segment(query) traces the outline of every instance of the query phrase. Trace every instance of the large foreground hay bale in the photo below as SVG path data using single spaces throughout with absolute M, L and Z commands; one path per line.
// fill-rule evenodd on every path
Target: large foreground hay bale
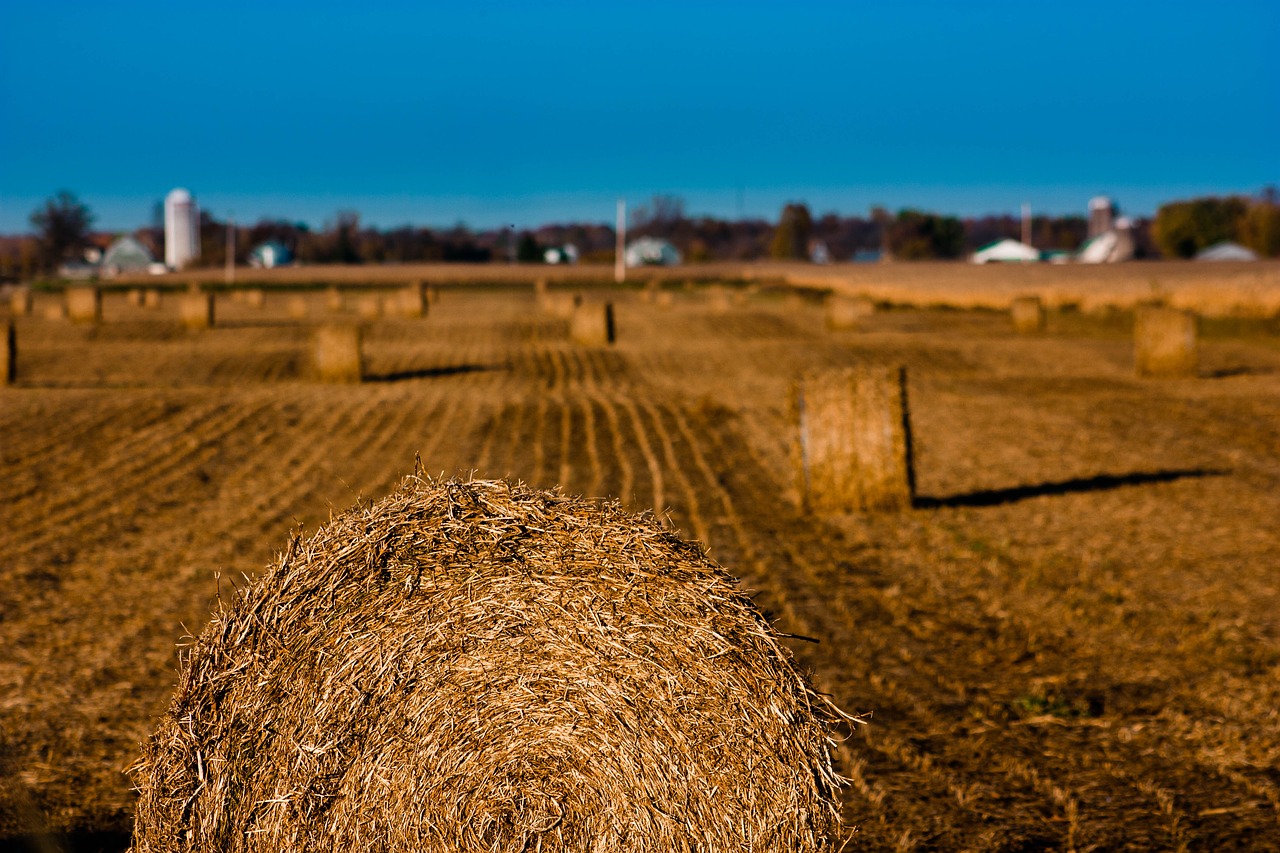
M 1198 365 L 1196 317 L 1190 312 L 1162 306 L 1146 305 L 1136 308 L 1134 330 L 1135 365 L 1138 376 L 1195 376 Z
M 34 300 L 32 292 L 29 288 L 20 288 L 13 291 L 10 298 L 10 311 L 13 316 L 28 316 L 32 314 L 34 305 Z
M 588 346 L 600 346 L 614 344 L 616 335 L 612 302 L 602 304 L 582 302 L 575 307 L 570 319 L 570 338 L 575 343 Z
M 1025 296 L 1016 298 L 1012 302 L 1010 308 L 1010 315 L 1014 330 L 1021 334 L 1034 334 L 1043 330 L 1045 322 L 1043 307 L 1039 296 Z
M 901 510 L 910 508 L 915 494 L 905 368 L 868 366 L 805 375 L 792 389 L 792 407 L 797 429 L 793 453 L 798 486 L 806 507 L 816 510 L 839 511 Z
M 180 295 L 178 306 L 179 319 L 185 328 L 195 330 L 203 330 L 212 327 L 215 321 L 215 298 L 213 293 L 189 292 Z
M 359 383 L 363 377 L 362 334 L 360 326 L 352 324 L 322 326 L 316 329 L 313 338 L 313 365 L 315 377 L 322 381 Z
M 7 320 L 1 332 L 4 341 L 0 341 L 0 385 L 10 385 L 16 380 L 17 370 L 17 354 L 16 331 L 12 320 Z
M 65 294 L 66 316 L 74 322 L 85 323 L 97 323 L 102 321 L 102 298 L 100 290 L 96 287 L 90 286 L 75 286 L 67 288 Z
M 828 731 L 838 712 L 813 691 L 753 601 L 697 547 L 665 532 L 650 516 L 629 516 L 618 507 L 491 481 L 436 483 L 411 476 L 385 500 L 347 512 L 299 543 L 220 611 L 190 650 L 171 705 L 132 771 L 139 790 L 134 839 L 136 853 L 187 851 L 371 850 L 388 851 L 811 851 L 831 848 L 840 829 Z
M 824 302 L 826 328 L 833 330 L 845 330 L 857 328 L 862 321 L 874 315 L 876 309 L 875 304 L 870 298 L 863 296 L 849 296 L 841 294 L 830 294 Z

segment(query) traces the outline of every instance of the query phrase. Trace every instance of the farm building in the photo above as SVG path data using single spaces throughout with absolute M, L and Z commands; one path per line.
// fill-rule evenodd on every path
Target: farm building
M 548 264 L 576 264 L 579 258 L 579 251 L 575 244 L 567 244 L 561 247 L 551 247 L 546 249 L 544 253 L 544 261 Z
M 682 260 L 680 252 L 668 241 L 650 237 L 642 237 L 629 244 L 625 249 L 624 256 L 626 267 L 633 267 L 661 265 L 678 265 Z
M 1040 251 L 1033 247 L 1016 240 L 1005 238 L 980 249 L 972 255 L 971 262 L 976 264 L 997 263 L 1032 263 L 1041 261 Z
M 292 261 L 292 253 L 283 243 L 273 240 L 269 240 L 253 248 L 249 253 L 248 262 L 251 267 L 258 268 L 272 268 L 288 264 Z
M 108 277 L 123 274 L 148 272 L 156 261 L 149 250 L 138 240 L 131 236 L 122 236 L 112 242 L 105 252 L 100 263 L 101 274 Z
M 1229 262 L 1234 261 L 1238 262 L 1257 261 L 1260 257 L 1252 250 L 1235 242 L 1223 241 L 1207 247 L 1196 254 L 1194 259 L 1198 261 Z
M 1135 248 L 1130 221 L 1126 218 L 1122 217 L 1115 221 L 1114 227 L 1087 240 L 1076 253 L 1075 260 L 1080 263 L 1113 263 L 1133 260 Z

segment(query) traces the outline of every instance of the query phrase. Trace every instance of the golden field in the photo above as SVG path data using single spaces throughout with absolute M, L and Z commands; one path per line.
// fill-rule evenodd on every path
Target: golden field
M 0 847 L 68 831 L 85 843 L 127 845 L 134 795 L 124 774 L 175 686 L 178 641 L 205 625 L 218 590 L 266 565 L 298 524 L 312 530 L 355 501 L 385 495 L 420 457 L 428 473 L 506 477 L 657 511 L 732 572 L 794 640 L 792 650 L 841 709 L 869 719 L 845 734 L 839 753 L 851 850 L 1276 849 L 1280 840 L 1280 339 L 1280 265 L 1210 266 L 1188 264 L 984 269 L 952 264 L 860 267 L 694 267 L 636 275 L 671 297 L 597 283 L 612 270 L 473 267 L 301 268 L 239 275 L 267 289 L 262 306 L 220 293 L 212 329 L 184 329 L 173 297 L 151 310 L 109 291 L 100 324 L 78 325 L 48 315 L 58 295 L 38 292 L 32 315 L 16 318 L 19 378 L 0 398 Z M 918 487 L 914 508 L 897 514 L 807 514 L 791 476 L 788 387 L 803 372 L 865 364 L 906 367 Z M 364 316 L 365 382 L 321 385 L 307 371 L 312 330 L 337 316 L 357 319 L 357 296 L 335 311 L 324 288 L 336 284 L 369 294 L 414 279 L 442 285 L 425 319 Z M 1130 307 L 1153 298 L 1205 312 L 1196 378 L 1145 380 L 1134 376 Z M 538 312 L 531 283 L 536 275 L 615 306 L 617 343 L 592 347 L 572 344 L 566 319 Z M 830 288 L 891 303 L 850 330 L 827 331 L 820 302 L 805 288 Z M 1034 293 L 1050 308 L 1043 333 L 1017 335 L 1000 307 Z M 729 281 L 730 301 L 693 283 Z M 167 280 L 221 282 L 221 270 Z

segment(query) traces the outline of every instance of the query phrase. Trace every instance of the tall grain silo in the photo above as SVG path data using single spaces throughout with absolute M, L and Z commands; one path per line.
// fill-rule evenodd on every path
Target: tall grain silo
M 1099 236 L 1111 230 L 1113 226 L 1113 219 L 1115 212 L 1115 207 L 1111 199 L 1105 196 L 1097 196 L 1089 200 L 1088 211 L 1089 211 L 1087 237 L 1091 239 Z
M 199 256 L 200 245 L 199 236 L 199 212 L 193 197 L 187 189 L 177 188 L 169 192 L 165 200 L 165 263 L 171 269 L 181 269 L 190 261 Z

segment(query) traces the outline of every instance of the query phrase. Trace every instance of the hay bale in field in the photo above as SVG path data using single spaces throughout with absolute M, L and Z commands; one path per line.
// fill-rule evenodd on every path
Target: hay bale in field
M 1037 296 L 1025 296 L 1016 298 L 1012 302 L 1010 308 L 1010 316 L 1015 331 L 1022 334 L 1033 334 L 1044 330 L 1045 317 L 1041 299 Z
M 427 300 L 429 304 L 438 304 L 441 297 L 441 288 L 435 285 L 427 285 L 426 290 Z
M 1139 376 L 1195 376 L 1198 365 L 1196 315 L 1187 311 L 1156 305 L 1142 305 L 1135 310 L 1134 337 L 1136 371 Z
M 154 288 L 144 290 L 142 304 L 144 308 L 155 310 L 162 306 L 163 300 L 161 291 Z
M 85 323 L 99 323 L 102 319 L 102 298 L 101 291 L 95 286 L 74 286 L 66 289 L 65 298 L 66 316 L 74 322 Z
M 141 289 L 137 288 L 131 288 L 126 291 L 126 303 L 134 307 L 142 307 L 143 303 L 143 294 Z
M 724 285 L 713 285 L 707 288 L 706 295 L 706 304 L 709 310 L 715 314 L 721 314 L 728 313 L 731 309 L 733 304 L 730 296 Z
M 243 292 L 243 300 L 247 306 L 255 309 L 264 307 L 265 303 L 265 294 L 263 290 L 259 288 L 252 288 Z
M 42 313 L 43 317 L 47 320 L 60 321 L 66 319 L 67 315 L 66 306 L 62 301 L 47 303 L 44 307 Z
M 16 381 L 17 369 L 17 351 L 16 332 L 14 323 L 10 320 L 5 323 L 3 336 L 4 340 L 0 347 L 0 385 L 10 385 Z
M 865 366 L 806 375 L 792 387 L 792 411 L 797 430 L 792 452 L 798 487 L 806 508 L 829 511 L 872 511 L 909 509 L 914 498 L 914 478 L 905 367 Z
M 313 339 L 313 367 L 316 378 L 328 382 L 359 383 L 363 377 L 362 332 L 358 324 L 324 325 L 316 329 Z
M 197 330 L 207 329 L 213 326 L 215 321 L 215 298 L 213 293 L 187 292 L 179 297 L 178 312 L 182 325 L 188 329 Z
M 613 307 L 612 303 L 599 304 L 582 302 L 576 306 L 571 316 L 569 325 L 570 339 L 577 344 L 591 346 L 609 345 L 615 343 L 616 335 Z
M 10 311 L 13 316 L 28 316 L 32 314 L 34 306 L 34 300 L 32 291 L 28 288 L 20 288 L 12 292 L 10 299 Z
M 420 319 L 428 314 L 428 300 L 424 285 L 420 282 L 415 282 L 403 289 L 397 296 L 395 300 L 396 313 L 406 318 L 413 319 Z
M 326 309 L 332 312 L 339 312 L 344 310 L 345 306 L 345 301 L 342 291 L 336 287 L 329 287 L 326 292 Z
M 356 302 L 356 310 L 359 317 L 366 319 L 376 319 L 382 316 L 383 310 L 383 299 L 377 294 L 364 294 L 359 297 Z
M 840 294 L 829 294 L 824 301 L 825 321 L 828 330 L 845 330 L 857 328 L 861 322 L 874 315 L 876 310 L 875 303 L 867 296 L 851 296 Z
M 229 604 L 224 603 L 187 654 L 175 697 L 131 772 L 139 791 L 133 840 L 136 853 L 183 851 L 373 850 L 401 851 L 813 851 L 834 849 L 840 829 L 829 733 L 840 712 L 815 692 L 754 602 L 701 549 L 664 531 L 650 515 L 629 516 L 621 508 L 499 481 L 433 482 L 413 475 L 385 500 L 346 512 L 288 550 Z
M 666 290 L 658 290 L 654 296 L 654 303 L 657 307 L 667 309 L 672 308 L 675 304 L 676 296 L 674 292 Z
M 309 314 L 307 298 L 301 294 L 293 294 L 286 301 L 286 313 L 289 318 L 297 320 L 305 319 Z
M 540 298 L 538 306 L 541 312 L 557 318 L 566 319 L 572 319 L 577 308 L 583 301 L 581 295 L 560 291 L 548 291 Z

